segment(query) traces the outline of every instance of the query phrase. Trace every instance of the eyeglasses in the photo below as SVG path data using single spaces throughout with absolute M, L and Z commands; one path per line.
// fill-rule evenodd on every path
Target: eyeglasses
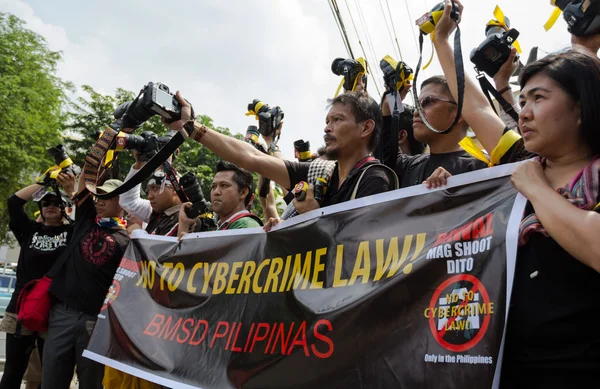
M 438 97 L 432 96 L 427 96 L 419 101 L 419 105 L 424 109 L 433 104 L 437 102 L 445 102 L 449 103 L 453 105 L 457 105 L 456 102 Z
M 60 207 L 61 203 L 57 201 L 42 200 L 41 203 L 42 208 L 44 208 L 52 206 L 56 207 Z

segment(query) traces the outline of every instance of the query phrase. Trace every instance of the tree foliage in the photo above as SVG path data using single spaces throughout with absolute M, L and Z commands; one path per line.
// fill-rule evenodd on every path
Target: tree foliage
M 10 194 L 33 182 L 35 176 L 54 163 L 46 153 L 47 149 L 61 142 L 61 134 L 64 118 L 63 108 L 66 101 L 66 92 L 73 87 L 56 76 L 57 65 L 61 59 L 61 53 L 50 50 L 44 38 L 25 28 L 22 20 L 10 14 L 0 13 L 0 198 L 0 237 L 6 237 L 7 223 L 6 200 Z

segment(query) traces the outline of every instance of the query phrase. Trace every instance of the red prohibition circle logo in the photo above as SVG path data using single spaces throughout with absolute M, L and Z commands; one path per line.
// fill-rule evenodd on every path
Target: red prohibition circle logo
M 459 274 L 444 281 L 435 291 L 430 301 L 429 308 L 425 310 L 425 315 L 429 320 L 430 329 L 437 342 L 447 350 L 455 352 L 463 352 L 476 346 L 486 333 L 493 313 L 494 307 L 484 286 L 478 278 L 468 274 Z

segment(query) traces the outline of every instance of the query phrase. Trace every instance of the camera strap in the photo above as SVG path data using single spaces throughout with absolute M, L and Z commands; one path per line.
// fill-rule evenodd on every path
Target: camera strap
M 457 23 L 457 27 L 454 38 L 454 55 L 457 83 L 458 96 L 457 107 L 457 112 L 454 120 L 448 128 L 442 131 L 435 128 L 431 125 L 424 113 L 418 99 L 417 82 L 418 75 L 421 68 L 423 47 L 423 38 L 425 34 L 421 31 L 419 38 L 419 46 L 420 56 L 414 77 L 414 83 L 415 87 L 413 89 L 415 107 L 421 119 L 427 128 L 435 133 L 444 134 L 449 133 L 452 129 L 459 121 L 462 113 L 464 94 L 464 85 L 465 83 L 464 68 L 461 45 L 461 35 L 460 28 Z M 458 23 L 454 18 L 451 19 Z
M 169 158 L 185 140 L 183 135 L 180 131 L 172 137 L 167 144 L 160 149 L 138 172 L 127 181 L 111 192 L 107 193 L 98 194 L 96 190 L 97 184 L 104 178 L 107 173 L 107 169 L 103 166 L 103 162 L 111 146 L 116 140 L 118 135 L 117 131 L 108 126 L 91 150 L 86 156 L 83 171 L 84 176 L 85 188 L 75 195 L 73 201 L 77 203 L 90 193 L 101 199 L 109 199 L 131 190 L 149 176 Z
M 162 168 L 165 174 L 165 176 L 170 182 L 173 189 L 174 189 L 182 203 L 188 202 L 189 200 L 187 196 L 180 185 L 176 175 L 176 171 L 168 161 L 165 161 Z
M 481 88 L 489 102 L 494 111 L 498 114 L 492 100 L 490 94 L 494 96 L 499 104 L 501 106 L 505 113 L 509 115 L 518 123 L 519 118 L 519 114 L 515 110 L 513 106 L 508 102 L 502 96 L 492 85 L 482 72 L 481 73 L 476 70 L 478 72 L 477 77 L 480 84 Z

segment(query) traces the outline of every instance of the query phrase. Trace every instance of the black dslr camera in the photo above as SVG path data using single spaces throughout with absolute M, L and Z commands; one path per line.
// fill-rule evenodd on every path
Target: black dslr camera
M 53 157 L 55 165 L 61 167 L 61 173 L 72 172 L 76 177 L 81 171 L 80 167 L 74 164 L 73 162 L 69 157 L 64 146 L 61 144 L 47 150 L 48 154 Z M 52 176 L 52 171 L 47 172 L 43 178 L 43 184 L 48 186 L 49 185 L 55 185 L 55 180 Z
M 170 93 L 168 86 L 161 83 L 155 83 L 149 82 L 142 90 L 139 96 L 132 101 L 123 103 L 115 109 L 114 115 L 117 120 L 112 127 L 117 129 L 126 128 L 138 128 L 146 121 L 155 115 L 159 115 L 164 118 L 169 122 L 179 120 L 181 116 L 181 107 L 174 95 Z
M 384 82 L 387 89 L 392 92 L 396 90 L 401 90 L 396 86 L 400 83 L 408 79 L 413 74 L 413 70 L 409 67 L 402 61 L 399 61 L 395 67 L 388 61 L 392 59 L 387 57 L 380 61 L 380 67 L 383 73 Z M 403 84 L 402 89 L 406 86 Z
M 272 108 L 258 99 L 254 99 L 248 106 L 249 114 L 254 114 L 258 117 L 259 125 L 258 130 L 261 135 L 268 137 L 273 136 L 275 132 L 280 125 L 284 117 L 284 111 L 278 106 Z
M 472 50 L 470 57 L 472 64 L 473 62 L 478 70 L 484 72 L 492 78 L 508 59 L 510 55 L 512 45 L 519 35 L 519 32 L 515 29 L 506 30 L 500 26 L 488 25 L 486 28 L 486 34 L 487 38 L 476 48 Z M 508 27 L 509 23 L 508 18 L 504 18 Z
M 308 162 L 313 160 L 311 151 L 310 150 L 310 142 L 301 139 L 294 142 L 294 148 L 297 160 L 301 162 Z
M 170 132 L 163 136 L 159 136 L 153 132 L 149 131 L 143 131 L 140 135 L 126 134 L 119 135 L 116 142 L 111 147 L 111 149 L 122 149 L 135 150 L 140 154 L 139 159 L 142 162 L 147 162 L 166 144 L 171 140 L 175 132 Z
M 187 198 L 192 203 L 192 207 L 186 209 L 186 213 L 189 218 L 193 219 L 210 211 L 210 203 L 206 201 L 197 178 L 195 174 L 189 172 L 180 177 L 179 183 Z
M 590 0 L 589 2 L 585 0 L 555 0 L 555 5 L 563 11 L 563 16 L 568 25 L 568 30 L 572 35 L 581 36 L 594 35 L 600 33 L 600 1 L 596 0 Z
M 267 150 L 265 149 L 263 145 L 259 143 L 259 129 L 255 126 L 251 125 L 250 127 L 249 125 L 245 136 L 244 141 L 250 144 L 256 148 L 258 150 L 266 154 L 268 154 Z
M 357 61 L 353 59 L 337 58 L 333 60 L 331 67 L 332 72 L 336 75 L 344 77 L 344 89 L 348 91 L 352 91 L 357 77 L 359 73 L 365 73 L 365 70 L 362 64 Z M 366 74 L 363 79 L 366 85 Z

